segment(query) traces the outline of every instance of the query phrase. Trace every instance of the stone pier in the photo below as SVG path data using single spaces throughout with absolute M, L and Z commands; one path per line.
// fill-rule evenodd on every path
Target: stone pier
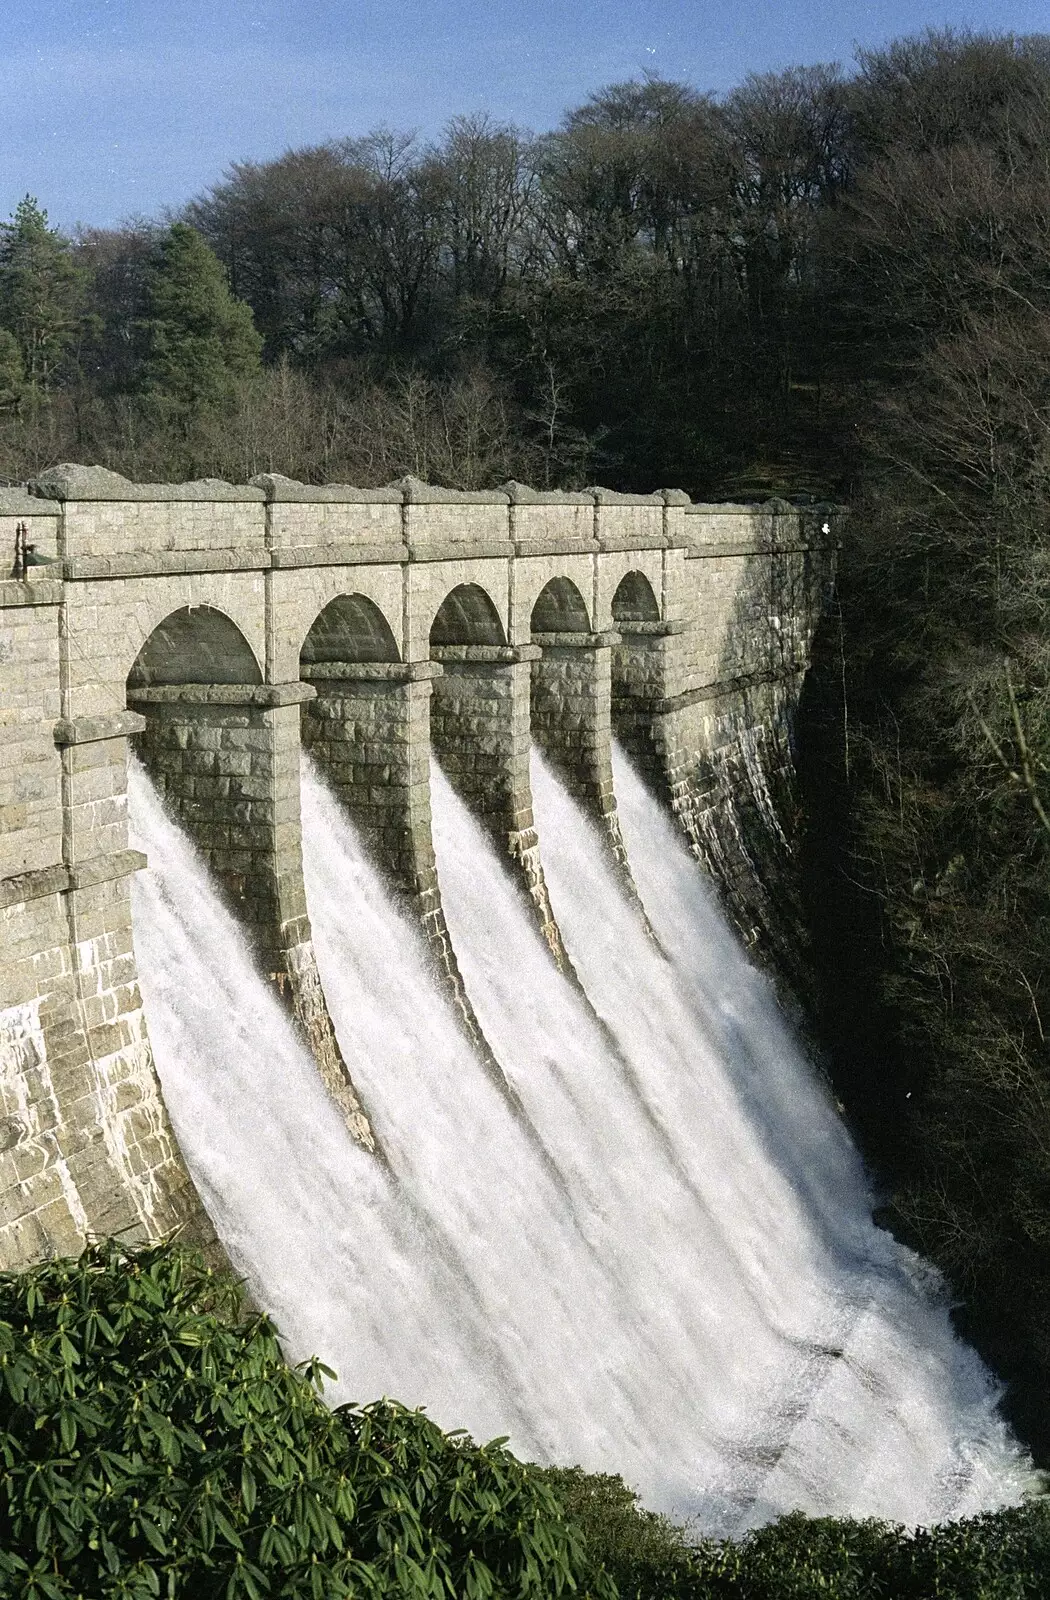
M 600 823 L 619 867 L 627 872 L 627 861 L 617 815 L 611 759 L 612 652 L 622 637 L 612 629 L 602 633 L 533 630 L 533 640 L 541 649 L 541 657 L 533 662 L 531 688 L 531 726 L 533 739 L 577 799 Z
M 651 785 L 668 800 L 676 816 L 684 819 L 693 775 L 693 752 L 678 739 L 678 722 L 672 714 L 677 708 L 675 695 L 667 692 L 676 681 L 676 641 L 688 628 L 682 622 L 617 618 L 619 642 L 613 651 L 611 678 L 611 723 L 619 741 Z
M 464 985 L 442 907 L 431 828 L 429 705 L 433 679 L 442 669 L 432 662 L 405 663 L 317 661 L 304 663 L 302 673 L 317 690 L 317 697 L 303 706 L 302 741 L 356 825 L 372 856 L 421 928 L 431 959 L 451 994 L 461 1026 L 495 1075 L 502 1080 Z
M 435 644 L 432 651 L 442 667 L 442 676 L 435 681 L 431 713 L 431 735 L 434 751 L 453 788 L 470 807 L 503 854 L 508 856 L 520 873 L 542 933 L 560 970 L 567 971 L 569 964 L 551 908 L 543 873 L 532 808 L 529 757 L 530 663 L 540 654 L 536 646 Z
M 139 753 L 167 806 L 191 835 L 250 937 L 260 968 L 279 990 L 318 1065 L 323 1080 L 356 1140 L 372 1152 L 375 1142 L 339 1048 L 317 971 L 303 881 L 300 826 L 299 707 L 316 692 L 308 684 L 141 684 L 134 671 L 128 689 L 129 704 L 143 716 L 144 728 L 137 741 Z

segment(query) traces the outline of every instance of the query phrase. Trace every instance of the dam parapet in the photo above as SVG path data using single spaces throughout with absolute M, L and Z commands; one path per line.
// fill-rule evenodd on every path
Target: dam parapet
M 790 724 L 815 625 L 833 573 L 834 517 L 826 508 L 697 506 L 678 490 L 631 496 L 598 489 L 560 494 L 513 484 L 468 494 L 405 480 L 383 489 L 303 485 L 270 473 L 247 484 L 138 485 L 102 469 L 65 465 L 43 474 L 29 491 L 0 490 L 0 535 L 12 553 L 11 575 L 0 579 L 0 971 L 0 1266 L 73 1249 L 89 1232 L 163 1233 L 182 1223 L 209 1234 L 169 1128 L 151 1054 L 134 963 L 129 878 L 146 863 L 127 838 L 127 759 L 133 747 L 241 920 L 261 967 L 280 989 L 353 1133 L 367 1146 L 372 1137 L 335 1037 L 316 970 L 302 872 L 299 808 L 299 748 L 308 749 L 415 915 L 454 992 L 466 1030 L 479 1035 L 444 922 L 430 830 L 429 752 L 505 854 L 557 960 L 564 956 L 547 894 L 529 787 L 529 743 L 535 740 L 597 822 L 626 872 L 610 769 L 614 734 L 679 818 L 698 856 L 721 880 L 743 932 L 760 943 L 767 923 L 754 828 L 786 849 L 776 799 L 790 781 Z M 36 565 L 14 563 L 18 526 L 27 527 Z

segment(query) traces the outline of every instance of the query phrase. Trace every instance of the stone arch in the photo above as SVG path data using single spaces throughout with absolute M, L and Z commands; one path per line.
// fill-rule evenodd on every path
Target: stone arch
M 262 684 L 262 675 L 255 655 L 240 629 L 224 612 L 210 606 L 183 606 L 172 612 L 155 626 L 140 649 L 127 677 L 128 689 L 190 684 Z
M 301 663 L 305 665 L 325 662 L 394 663 L 400 660 L 398 646 L 391 628 L 384 614 L 374 602 L 360 593 L 336 596 L 323 608 L 309 629 L 301 651 Z
M 577 585 L 568 577 L 557 577 L 550 580 L 541 591 L 533 607 L 531 617 L 531 628 L 534 633 L 590 633 L 590 620 L 586 604 Z
M 651 583 L 641 571 L 633 570 L 623 576 L 612 598 L 612 614 L 614 626 L 619 623 L 639 623 L 660 621 L 660 610 Z
M 432 646 L 506 645 L 506 635 L 495 604 L 484 588 L 477 584 L 469 583 L 454 587 L 442 602 L 432 622 L 429 638 Z

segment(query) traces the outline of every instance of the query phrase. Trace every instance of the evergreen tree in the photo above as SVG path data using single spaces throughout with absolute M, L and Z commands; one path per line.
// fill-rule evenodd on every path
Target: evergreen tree
M 243 384 L 259 372 L 262 341 L 255 329 L 250 308 L 230 293 L 222 266 L 197 231 L 185 223 L 175 223 L 162 240 L 148 276 L 144 325 L 146 354 L 142 377 L 146 392 L 171 401 L 187 412 L 222 409 L 232 403 Z
M 17 407 L 21 399 L 24 388 L 24 372 L 21 354 L 17 340 L 9 330 L 0 327 L 0 410 L 9 410 Z
M 28 193 L 17 207 L 10 222 L 0 224 L 0 328 L 6 329 L 16 341 L 24 380 L 30 391 L 40 392 L 55 387 L 80 331 L 85 276 L 73 258 L 71 242 L 48 225 L 47 214 Z M 5 346 L 4 362 L 5 380 L 11 363 L 9 349 Z

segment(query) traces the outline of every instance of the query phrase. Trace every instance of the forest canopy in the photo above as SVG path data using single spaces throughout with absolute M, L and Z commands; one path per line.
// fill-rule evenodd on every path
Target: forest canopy
M 598 477 L 616 487 L 678 486 L 701 492 L 837 489 L 851 470 L 842 351 L 850 330 L 827 318 L 829 278 L 854 251 L 859 212 L 842 231 L 843 198 L 898 145 L 883 122 L 904 115 L 881 58 L 870 57 L 851 76 L 828 64 L 751 77 L 723 98 L 651 77 L 593 93 L 553 131 L 536 136 L 481 115 L 454 118 L 437 142 L 386 130 L 235 164 L 171 224 L 146 219 L 65 239 L 29 195 L 3 229 L 0 262 L 0 392 L 4 472 L 16 478 L 59 454 L 103 460 L 138 477 L 277 469 L 310 479 L 347 475 L 370 484 L 405 470 L 468 487 L 512 474 L 556 486 Z M 196 287 L 184 281 L 178 308 L 184 340 L 214 340 L 217 323 L 249 307 L 264 360 L 234 360 L 224 394 L 201 393 L 192 425 L 178 411 L 179 374 L 157 383 L 158 343 L 173 334 L 157 298 L 172 297 L 175 254 L 189 250 L 189 227 L 222 266 L 229 309 L 222 311 L 203 251 L 195 253 Z M 1001 46 L 1020 67 L 1042 59 L 1036 41 L 1013 41 Z M 948 37 L 915 49 L 977 49 Z M 836 308 L 854 304 L 841 285 Z

